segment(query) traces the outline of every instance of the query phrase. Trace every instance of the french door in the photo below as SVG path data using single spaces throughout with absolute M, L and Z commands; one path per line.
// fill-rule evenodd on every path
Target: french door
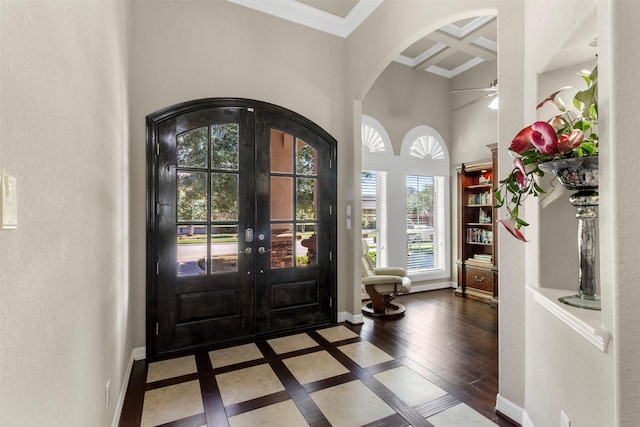
M 265 103 L 239 99 L 208 99 L 182 104 L 156 113 L 147 118 L 149 156 L 148 169 L 149 204 L 147 250 L 147 350 L 150 357 L 218 343 L 333 322 L 337 315 L 333 303 L 335 292 L 335 140 L 314 124 L 293 112 Z

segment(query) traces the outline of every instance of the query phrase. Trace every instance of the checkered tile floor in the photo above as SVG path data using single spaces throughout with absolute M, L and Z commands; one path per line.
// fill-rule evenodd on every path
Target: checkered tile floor
M 145 426 L 270 426 L 286 427 L 295 426 L 436 426 L 441 427 L 466 426 L 496 426 L 492 422 L 427 379 L 429 372 L 419 372 L 405 365 L 346 327 L 343 325 L 207 352 L 148 364 L 140 425 Z

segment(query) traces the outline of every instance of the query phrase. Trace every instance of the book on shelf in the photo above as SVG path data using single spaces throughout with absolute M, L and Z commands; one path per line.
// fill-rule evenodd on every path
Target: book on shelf
M 492 265 L 493 263 L 493 256 L 489 254 L 474 254 L 473 257 L 467 259 L 467 263 L 472 265 L 485 266 Z
M 488 261 L 480 260 L 472 258 L 468 258 L 466 261 L 467 264 L 481 267 L 485 267 L 492 266 L 492 263 Z
M 467 204 L 470 205 L 489 205 L 492 203 L 491 192 L 484 192 L 482 193 L 478 193 L 468 194 L 467 200 Z
M 467 243 L 476 243 L 491 244 L 493 239 L 493 232 L 490 230 L 477 228 L 473 227 L 474 228 L 467 228 Z

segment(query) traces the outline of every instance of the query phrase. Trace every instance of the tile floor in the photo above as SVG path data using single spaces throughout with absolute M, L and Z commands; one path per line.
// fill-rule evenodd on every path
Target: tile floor
M 223 402 L 215 406 L 219 418 L 222 411 L 230 427 L 245 426 L 359 426 L 367 425 L 386 426 L 496 426 L 493 422 L 459 401 L 415 371 L 406 366 L 344 326 L 339 326 L 207 352 L 208 358 L 198 360 L 196 355 L 150 363 L 148 367 L 141 422 L 141 426 L 199 426 L 214 425 L 207 402 Z

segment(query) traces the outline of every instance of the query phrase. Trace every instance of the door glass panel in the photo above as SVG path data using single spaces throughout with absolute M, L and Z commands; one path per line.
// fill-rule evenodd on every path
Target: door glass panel
M 296 155 L 296 170 L 297 174 L 304 175 L 316 175 L 316 150 L 301 140 L 298 140 L 296 146 L 297 150 Z
M 207 270 L 205 261 L 207 254 L 207 225 L 179 225 L 177 228 L 177 275 L 180 277 L 206 274 Z
M 293 240 L 294 236 L 293 229 L 293 224 L 272 224 L 271 229 L 271 268 L 276 268 L 293 267 Z
M 315 196 L 316 178 L 297 178 L 296 183 L 296 194 L 297 198 L 296 209 L 296 220 L 312 219 L 316 219 L 316 200 Z
M 294 178 L 290 177 L 271 176 L 271 220 L 292 220 L 293 218 L 294 203 L 293 196 L 293 186 Z
M 207 172 L 177 171 L 177 222 L 188 221 L 206 221 L 207 217 Z
M 177 145 L 176 149 L 177 153 L 177 163 L 179 167 L 207 168 L 207 127 L 197 128 L 183 133 L 177 136 Z
M 297 224 L 296 229 L 296 266 L 300 267 L 304 266 L 317 265 L 317 243 L 316 224 Z
M 211 169 L 238 170 L 239 129 L 239 124 L 235 123 L 211 125 L 211 158 L 212 160 Z
M 238 219 L 238 175 L 234 173 L 211 173 L 211 221 L 234 221 Z
M 272 129 L 271 134 L 270 154 L 271 162 L 271 172 L 282 173 L 293 173 L 293 145 L 294 137 L 290 134 L 284 133 L 278 130 Z
M 238 244 L 238 229 L 236 225 L 220 225 L 216 226 L 212 226 L 211 243 L 211 274 L 227 272 L 237 272 L 238 256 L 239 251 Z

